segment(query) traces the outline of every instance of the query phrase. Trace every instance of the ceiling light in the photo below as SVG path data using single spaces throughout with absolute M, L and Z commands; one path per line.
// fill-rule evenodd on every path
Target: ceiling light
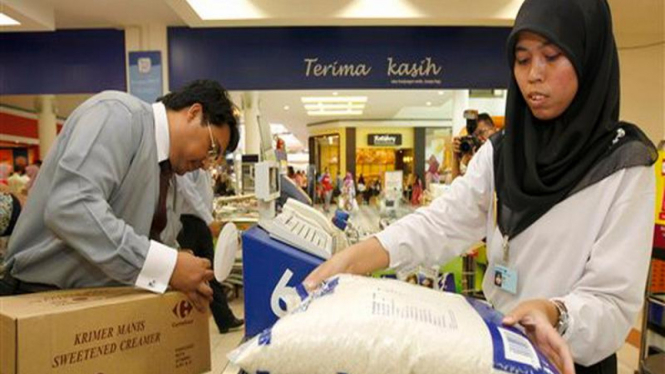
M 344 97 L 340 96 L 326 96 L 322 97 L 302 97 L 301 100 L 309 116 L 337 116 L 362 115 L 368 99 L 367 96 L 348 96 Z
M 429 101 L 427 102 L 426 103 L 427 106 L 431 106 L 433 104 Z
M 266 14 L 259 8 L 254 5 L 251 1 L 245 0 L 227 0 L 223 1 L 215 0 L 187 0 L 192 9 L 196 12 L 200 19 L 205 21 L 216 20 L 241 19 L 258 19 L 265 18 Z
M 361 103 L 367 103 L 367 96 L 350 96 L 346 97 L 342 96 L 334 97 L 329 97 L 302 97 L 301 99 L 302 103 L 344 103 L 348 102 Z
M 319 111 L 309 111 L 306 113 L 310 116 L 333 116 L 354 115 L 362 115 L 364 111 L 360 110 L 321 110 Z
M 438 93 L 437 91 L 438 95 L 441 95 L 439 96 L 444 95 L 444 91 L 438 91 Z
M 282 108 L 287 111 L 291 108 L 287 105 L 286 105 Z
M 0 13 L 0 26 L 16 26 L 21 24 L 21 23 L 3 13 Z
M 309 111 L 318 110 L 329 110 L 348 109 L 352 109 L 361 110 L 365 108 L 365 104 L 342 103 L 338 104 L 328 104 L 321 103 L 317 104 L 304 104 L 305 109 Z
M 338 92 L 333 92 L 332 95 L 334 96 L 338 96 Z

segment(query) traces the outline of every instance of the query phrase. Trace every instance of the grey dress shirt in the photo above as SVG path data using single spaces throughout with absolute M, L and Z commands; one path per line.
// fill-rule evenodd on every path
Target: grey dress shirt
M 159 193 L 159 171 L 153 111 L 151 106 L 125 93 L 108 91 L 96 95 L 84 103 L 72 113 L 45 160 L 9 243 L 6 263 L 13 276 L 23 281 L 49 284 L 64 288 L 75 288 L 134 284 L 144 264 L 150 245 L 148 236 Z

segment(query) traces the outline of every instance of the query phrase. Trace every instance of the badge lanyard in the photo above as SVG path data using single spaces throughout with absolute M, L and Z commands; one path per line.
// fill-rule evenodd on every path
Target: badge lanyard
M 517 293 L 518 271 L 509 266 L 510 254 L 510 238 L 508 234 L 504 235 L 499 228 L 499 232 L 503 235 L 502 252 L 502 260 L 500 264 L 495 265 L 494 284 L 499 288 L 514 295 Z M 495 204 L 498 204 L 498 201 L 495 194 Z M 507 222 L 511 222 L 509 218 Z M 498 226 L 498 220 L 496 220 L 497 224 Z M 494 205 L 496 206 L 498 209 L 498 205 Z

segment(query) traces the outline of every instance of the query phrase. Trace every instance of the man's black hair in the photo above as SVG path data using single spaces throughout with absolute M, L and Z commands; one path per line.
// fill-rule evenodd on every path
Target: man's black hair
M 480 113 L 477 119 L 478 123 L 483 122 L 487 123 L 485 124 L 490 124 L 493 128 L 495 125 L 491 116 L 487 113 Z
M 234 151 L 238 145 L 239 139 L 238 121 L 235 112 L 235 106 L 230 99 L 228 93 L 218 82 L 211 80 L 196 80 L 189 83 L 176 91 L 171 92 L 157 99 L 158 102 L 162 102 L 167 109 L 178 111 L 199 102 L 203 109 L 203 123 L 208 123 L 214 126 L 221 127 L 228 124 L 230 131 L 230 139 L 229 144 L 225 152 L 230 153 Z

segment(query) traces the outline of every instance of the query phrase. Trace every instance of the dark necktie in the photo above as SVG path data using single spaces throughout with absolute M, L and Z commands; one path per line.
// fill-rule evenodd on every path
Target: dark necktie
M 161 238 L 160 236 L 166 225 L 167 221 L 167 217 L 166 202 L 169 184 L 170 180 L 173 175 L 170 162 L 166 160 L 159 163 L 160 167 L 160 180 L 158 205 L 153 217 L 150 232 L 150 239 L 161 242 Z

